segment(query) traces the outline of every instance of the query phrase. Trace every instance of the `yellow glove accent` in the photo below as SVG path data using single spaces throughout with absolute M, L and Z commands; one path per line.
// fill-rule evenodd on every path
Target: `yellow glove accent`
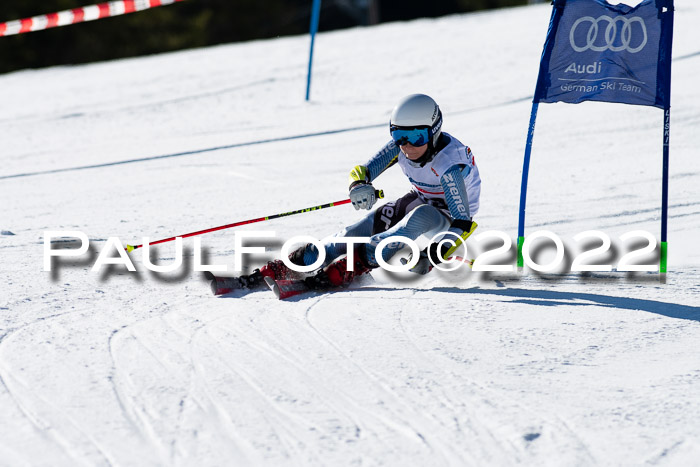
M 351 170 L 349 177 L 349 183 L 351 184 L 358 181 L 363 182 L 367 182 L 369 178 L 369 175 L 367 167 L 358 165 Z
M 443 259 L 448 260 L 452 255 L 467 239 L 475 230 L 478 226 L 477 223 L 472 221 L 471 227 L 469 231 L 464 231 L 457 239 L 454 246 L 452 247 L 444 254 Z

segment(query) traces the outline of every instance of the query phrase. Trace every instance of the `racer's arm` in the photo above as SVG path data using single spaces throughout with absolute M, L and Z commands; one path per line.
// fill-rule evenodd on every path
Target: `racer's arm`
M 472 233 L 478 225 L 472 220 L 469 208 L 469 200 L 462 172 L 468 166 L 454 165 L 443 174 L 440 180 L 452 220 L 449 232 L 456 234 L 448 237 L 455 241 L 455 245 L 451 247 L 446 243 L 438 250 L 439 241 L 433 244 L 429 247 L 429 254 L 436 262 L 440 257 L 446 259 L 450 257 Z
M 376 199 L 372 182 L 378 176 L 398 161 L 398 156 L 400 151 L 399 147 L 395 145 L 393 141 L 390 141 L 364 165 L 355 166 L 350 172 L 349 183 L 350 196 L 353 205 L 357 209 L 371 209 Z
M 354 184 L 363 182 L 370 183 L 376 179 L 379 175 L 398 161 L 398 156 L 400 151 L 399 147 L 395 145 L 393 141 L 390 141 L 365 164 L 356 166 L 350 171 L 350 189 Z

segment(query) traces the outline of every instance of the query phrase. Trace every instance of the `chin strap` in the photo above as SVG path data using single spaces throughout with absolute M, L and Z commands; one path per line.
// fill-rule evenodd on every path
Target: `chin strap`
M 432 136 L 428 143 L 428 148 L 425 154 L 418 159 L 412 162 L 416 163 L 422 168 L 429 162 L 433 159 L 436 154 L 446 147 L 449 142 L 442 133 L 441 133 L 438 139 L 437 147 L 433 145 Z
M 429 143 L 428 148 L 425 154 L 418 159 L 414 161 L 413 162 L 418 164 L 421 168 L 423 167 L 429 162 L 433 159 L 434 155 L 435 155 L 432 147 L 432 143 L 433 142 Z

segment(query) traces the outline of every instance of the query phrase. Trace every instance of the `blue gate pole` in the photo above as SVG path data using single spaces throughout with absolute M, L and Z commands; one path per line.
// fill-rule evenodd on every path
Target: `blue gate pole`
M 665 275 L 667 271 L 667 230 L 668 208 L 669 174 L 669 153 L 670 131 L 670 107 L 668 106 L 664 110 L 665 116 L 663 146 L 663 169 L 662 192 L 661 234 L 660 270 L 661 280 L 665 283 Z
M 310 30 L 311 39 L 307 78 L 306 97 L 306 101 L 309 101 L 311 80 L 313 55 L 315 36 L 318 29 L 319 20 L 320 14 L 321 0 L 314 0 L 313 2 L 311 19 Z
M 535 128 L 536 118 L 538 110 L 539 101 L 534 101 L 532 107 L 524 158 L 521 188 L 519 218 L 518 229 L 518 251 L 517 264 L 518 268 L 523 268 L 522 246 L 524 242 L 524 231 L 526 204 L 526 199 L 530 160 Z

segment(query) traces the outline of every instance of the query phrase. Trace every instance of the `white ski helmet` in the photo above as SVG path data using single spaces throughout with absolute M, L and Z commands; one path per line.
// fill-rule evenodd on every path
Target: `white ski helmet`
M 436 147 L 439 138 L 441 133 L 442 119 L 442 114 L 436 102 L 429 96 L 422 94 L 413 94 L 403 98 L 396 106 L 393 110 L 390 120 L 390 132 L 395 142 L 399 145 L 401 140 L 419 146 L 426 143 L 430 144 L 431 149 Z M 428 129 L 427 140 L 421 144 L 415 144 L 407 133 L 396 130 L 410 130 L 412 129 Z M 416 133 L 416 138 L 420 138 L 420 135 Z M 420 139 L 415 142 L 420 143 Z

